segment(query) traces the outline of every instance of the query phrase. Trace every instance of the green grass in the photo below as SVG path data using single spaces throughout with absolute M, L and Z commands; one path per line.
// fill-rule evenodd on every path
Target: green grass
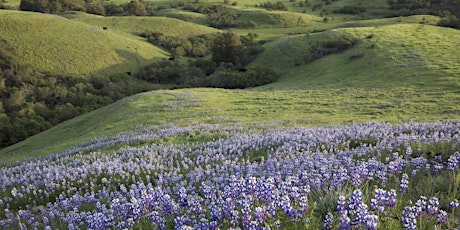
M 347 87 L 362 88 L 377 87 L 391 88 L 396 87 L 423 88 L 427 87 L 429 92 L 446 88 L 454 90 L 460 86 L 460 57 L 456 49 L 460 35 L 460 31 L 452 29 L 420 24 L 396 24 L 387 26 L 337 29 L 320 33 L 285 37 L 279 39 L 266 45 L 266 51 L 260 55 L 252 65 L 271 66 L 284 76 L 275 84 L 264 86 L 261 88 L 290 89 L 342 88 Z M 331 55 L 310 63 L 304 61 L 311 45 L 328 37 L 352 36 L 361 42 L 342 53 Z
M 0 30 L 1 38 L 6 41 L 8 47 L 18 62 L 24 65 L 30 65 L 38 70 L 47 71 L 56 74 L 83 75 L 96 74 L 109 74 L 128 71 L 137 71 L 140 67 L 149 63 L 154 59 L 166 57 L 167 53 L 133 35 L 116 33 L 104 30 L 99 26 L 91 25 L 78 21 L 74 21 L 54 15 L 26 12 L 0 10 L 0 17 L 1 25 Z
M 182 125 L 188 125 L 212 123 L 224 124 L 238 122 L 249 124 L 276 122 L 281 126 L 303 125 L 310 126 L 343 124 L 373 120 L 394 122 L 413 121 L 430 121 L 444 119 L 457 119 L 460 111 L 460 94 L 450 91 L 427 92 L 425 88 L 417 89 L 361 89 L 342 89 L 290 90 L 245 90 L 199 89 L 161 90 L 139 94 L 119 101 L 109 106 L 105 107 L 63 123 L 57 126 L 17 144 L 0 150 L 0 162 L 11 162 L 31 157 L 36 157 L 63 150 L 98 137 L 110 135 L 140 127 L 172 123 Z
M 147 17 L 126 16 L 122 17 L 112 17 L 90 18 L 84 18 L 78 21 L 80 21 L 90 25 L 94 25 L 100 27 L 107 27 L 107 31 L 111 31 L 122 32 L 132 34 L 137 34 L 148 31 L 153 32 L 158 32 L 172 36 L 184 36 L 184 37 L 218 32 L 218 30 L 209 27 L 187 22 L 173 18 L 161 17 Z
M 336 1 L 326 7 L 330 21 L 324 23 L 318 11 L 304 10 L 285 1 L 293 12 L 266 11 L 260 8 L 254 8 L 254 4 L 266 2 L 244 0 L 233 8 L 241 12 L 240 20 L 257 22 L 257 28 L 238 28 L 233 30 L 240 34 L 255 33 L 262 39 L 273 40 L 265 45 L 266 49 L 253 64 L 272 67 L 283 76 L 278 82 L 248 90 L 200 89 L 162 90 L 139 94 L 61 124 L 13 146 L 0 150 L 0 162 L 10 162 L 60 151 L 97 137 L 111 135 L 137 127 L 175 123 L 181 125 L 242 122 L 250 125 L 260 122 L 275 122 L 282 126 L 303 125 L 311 126 L 340 124 L 373 120 L 394 122 L 409 121 L 428 121 L 460 118 L 460 57 L 457 51 L 460 31 L 434 26 L 440 18 L 431 16 L 418 16 L 364 20 L 360 16 L 331 14 L 332 10 L 347 5 L 362 5 L 370 10 L 364 17 L 386 13 L 386 0 L 373 2 L 344 0 Z M 220 31 L 206 26 L 204 15 L 173 9 L 160 10 L 161 17 L 103 17 L 77 12 L 65 12 L 61 16 L 11 11 L 0 11 L 1 36 L 22 62 L 47 71 L 80 75 L 129 71 L 158 58 L 167 57 L 167 53 L 147 43 L 135 35 L 144 31 L 158 32 L 174 36 L 189 36 Z M 359 40 L 358 44 L 340 54 L 334 54 L 309 63 L 304 60 L 311 45 L 322 40 L 340 36 L 351 37 Z M 155 2 L 155 5 L 169 5 L 173 0 Z M 221 1 L 201 1 L 221 4 Z M 322 1 L 311 0 L 312 5 Z
M 171 18 L 175 18 L 177 19 L 202 25 L 208 25 L 208 20 L 206 15 L 198 13 L 176 9 L 167 8 L 169 9 L 165 9 L 158 12 L 157 16 L 162 16 Z

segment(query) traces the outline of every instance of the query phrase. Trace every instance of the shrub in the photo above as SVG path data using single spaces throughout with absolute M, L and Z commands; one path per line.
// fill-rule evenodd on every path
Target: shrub
M 344 6 L 341 8 L 332 12 L 336 13 L 347 14 L 358 15 L 364 13 L 366 10 L 366 8 L 357 6 Z
M 248 69 L 243 68 L 241 69 L 234 69 L 229 66 L 224 66 L 213 74 L 209 76 L 201 78 L 194 79 L 189 82 L 190 86 L 197 87 L 213 87 L 233 89 L 240 89 L 259 86 L 274 82 L 279 79 L 279 75 L 271 69 L 267 68 L 259 67 Z
M 284 3 L 279 1 L 275 3 L 273 3 L 269 1 L 265 2 L 267 3 L 262 3 L 261 2 L 260 7 L 266 8 L 268 10 L 274 10 L 287 11 L 288 9 L 286 5 L 284 5 Z
M 339 53 L 351 47 L 359 42 L 359 40 L 352 36 L 346 35 L 339 35 L 329 34 L 325 39 L 321 40 L 315 44 L 310 48 L 310 56 L 307 60 L 310 62 L 318 59 L 330 54 Z

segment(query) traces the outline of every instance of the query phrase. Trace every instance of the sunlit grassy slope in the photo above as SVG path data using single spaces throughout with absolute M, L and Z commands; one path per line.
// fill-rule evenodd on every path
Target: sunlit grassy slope
M 107 31 L 111 31 L 111 30 L 124 32 L 132 34 L 138 34 L 144 32 L 157 32 L 172 36 L 184 36 L 184 37 L 218 32 L 218 30 L 205 26 L 183 21 L 175 18 L 159 17 L 145 17 L 128 16 L 124 17 L 85 18 L 78 20 L 88 24 L 103 27 L 107 27 Z
M 293 12 L 274 12 L 253 8 L 254 4 L 267 1 L 238 1 L 236 9 L 240 9 L 242 21 L 255 21 L 259 27 L 233 29 L 242 35 L 250 32 L 259 34 L 259 39 L 273 39 L 265 45 L 266 51 L 252 64 L 272 67 L 283 76 L 278 82 L 249 90 L 197 89 L 163 90 L 139 94 L 66 122 L 17 144 L 0 151 L 0 162 L 9 162 L 54 153 L 101 136 L 110 135 L 135 128 L 170 123 L 185 125 L 208 123 L 229 123 L 240 122 L 249 125 L 267 122 L 274 122 L 282 126 L 299 125 L 330 125 L 373 120 L 394 122 L 407 121 L 427 121 L 447 119 L 459 119 L 460 109 L 460 56 L 457 51 L 460 46 L 460 31 L 434 26 L 440 18 L 429 16 L 419 16 L 366 20 L 347 15 L 328 15 L 335 20 L 324 23 L 318 13 L 307 9 L 304 15 L 299 8 Z M 88 49 L 96 49 L 94 43 L 109 50 L 119 43 L 112 40 L 124 39 L 120 49 L 129 54 L 145 52 L 149 55 L 141 60 L 167 55 L 133 35 L 145 31 L 160 32 L 168 35 L 181 36 L 214 32 L 218 30 L 184 21 L 205 24 L 203 16 L 199 14 L 169 9 L 159 12 L 163 16 L 172 16 L 179 19 L 137 17 L 101 17 L 79 13 L 67 13 L 62 17 L 29 13 L 1 11 L 1 22 L 32 20 L 39 15 L 40 20 L 48 20 L 60 29 L 49 28 L 51 34 L 65 35 L 74 30 L 93 41 Z M 330 55 L 310 63 L 305 62 L 305 56 L 312 44 L 321 40 L 341 36 L 354 37 L 360 41 L 355 46 L 342 53 Z M 44 47 L 43 39 L 59 42 L 44 33 L 40 39 L 30 39 L 32 32 L 37 33 L 33 25 L 23 23 L 16 32 L 25 33 L 22 44 L 34 44 L 40 40 Z M 344 0 L 332 3 L 329 8 L 358 3 Z M 72 53 L 72 49 L 58 52 L 57 48 L 53 56 Z M 378 1 L 374 4 L 362 2 L 370 7 L 384 5 L 383 1 Z M 12 32 L 3 36 L 12 41 Z M 140 44 L 149 45 L 147 51 L 141 48 Z M 134 42 L 140 46 L 126 45 L 128 41 Z M 173 1 L 158 1 L 157 4 L 166 4 Z M 372 13 L 378 14 L 378 6 Z M 15 51 L 21 51 L 20 47 L 15 47 Z
M 284 37 L 266 45 L 266 51 L 260 55 L 253 65 L 271 66 L 284 76 L 279 82 L 261 87 L 265 89 L 271 88 L 280 89 L 306 89 L 351 87 L 356 88 L 382 87 L 389 88 L 399 87 L 420 88 L 427 87 L 434 90 L 449 88 L 454 90 L 460 88 L 460 56 L 458 52 L 460 37 L 460 31 L 448 28 L 418 24 L 394 24 L 377 27 L 343 28 L 313 34 Z M 309 48 L 315 43 L 325 39 L 333 39 L 341 36 L 358 38 L 358 44 L 342 53 L 328 56 L 310 63 L 305 62 L 305 55 L 309 53 Z
M 302 125 L 310 126 L 343 124 L 373 120 L 394 122 L 409 121 L 429 121 L 447 119 L 459 119 L 460 109 L 460 92 L 452 90 L 434 90 L 429 85 L 417 88 L 370 88 L 366 89 L 356 88 L 296 90 L 245 90 L 199 89 L 163 90 L 139 94 L 119 101 L 109 106 L 105 107 L 63 123 L 53 128 L 0 151 L 0 162 L 9 162 L 54 153 L 101 136 L 110 135 L 140 127 L 146 127 L 171 123 L 182 125 L 188 125 L 214 123 L 224 124 L 237 122 L 252 125 L 275 122 L 281 126 Z
M 6 42 L 9 49 L 19 63 L 29 65 L 40 70 L 47 71 L 58 74 L 84 75 L 102 73 L 107 74 L 128 71 L 134 71 L 156 58 L 166 57 L 166 53 L 137 37 L 104 30 L 101 26 L 92 25 L 82 22 L 69 20 L 60 16 L 36 13 L 0 10 L 0 38 Z

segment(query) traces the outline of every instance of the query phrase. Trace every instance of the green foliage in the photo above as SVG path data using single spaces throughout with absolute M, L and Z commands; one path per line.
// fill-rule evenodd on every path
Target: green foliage
M 260 3 L 260 7 L 266 8 L 268 10 L 272 10 L 287 11 L 288 9 L 286 5 L 283 2 L 279 1 L 275 2 L 277 3 L 273 3 L 269 1 L 266 2 L 261 4 Z
M 128 4 L 127 8 L 130 15 L 141 16 L 145 16 L 147 15 L 147 11 L 142 3 L 137 0 L 133 0 Z
M 333 11 L 334 13 L 349 14 L 358 15 L 364 13 L 366 10 L 366 8 L 358 6 L 350 6 L 346 5 L 348 6 L 344 6 L 341 8 Z
M 210 54 L 210 46 L 211 48 L 213 43 L 215 35 L 210 34 L 206 34 L 194 36 L 184 37 L 165 35 L 163 33 L 149 32 L 141 33 L 141 36 L 147 38 L 147 41 L 155 45 L 163 47 L 169 51 L 172 55 L 172 57 L 176 58 L 184 56 L 191 57 L 202 57 Z
M 223 64 L 218 67 L 215 67 L 213 62 L 200 61 L 192 62 L 187 65 L 176 61 L 171 61 L 165 60 L 165 61 L 154 63 L 145 67 L 137 76 L 139 78 L 154 83 L 178 85 L 178 87 L 213 87 L 233 89 L 254 87 L 274 82 L 281 76 L 271 69 L 262 67 L 255 67 L 248 69 L 242 68 L 236 69 L 231 63 Z
M 186 10 L 202 14 L 206 14 L 209 22 L 209 26 L 216 28 L 223 28 L 236 27 L 241 23 L 238 20 L 240 14 L 235 11 L 228 8 L 226 6 L 210 4 L 184 4 L 183 9 Z
M 309 56 L 307 59 L 308 62 L 314 61 L 328 55 L 342 52 L 345 50 L 350 48 L 358 43 L 358 39 L 352 36 L 345 34 L 341 34 L 337 35 L 332 33 L 326 35 L 326 37 L 322 39 L 317 41 L 310 49 Z
M 216 36 L 210 45 L 212 46 L 212 57 L 210 61 L 199 59 L 195 61 L 191 61 L 186 65 L 172 59 L 150 64 L 141 70 L 137 77 L 150 82 L 164 84 L 173 84 L 182 87 L 207 87 L 234 88 L 244 88 L 253 87 L 274 82 L 279 78 L 279 75 L 270 69 L 260 67 L 248 69 L 245 66 L 249 64 L 259 54 L 263 51 L 263 47 L 253 41 L 258 35 L 251 33 L 242 37 L 231 31 L 227 31 Z M 151 39 L 162 44 L 170 43 L 169 47 L 174 47 L 173 49 L 183 48 L 189 40 L 192 45 L 194 40 L 199 42 L 195 44 L 201 43 L 200 39 L 196 39 L 182 40 L 177 37 L 165 36 L 162 34 L 151 34 Z
M 86 11 L 85 2 L 82 0 L 21 0 L 20 7 L 19 5 L 20 10 L 27 11 L 31 11 L 47 13 L 54 13 L 66 11 Z
M 0 60 L 5 60 L 0 63 L 1 74 L 0 72 L 0 134 L 0 149 L 23 140 L 29 137 L 45 130 L 61 122 L 72 118 L 83 113 L 88 112 L 134 93 L 147 90 L 147 87 L 139 89 L 133 89 L 128 82 L 123 79 L 112 78 L 112 80 L 102 77 L 93 77 L 89 79 L 81 78 L 76 78 L 39 72 L 27 66 L 19 66 L 11 60 L 11 55 L 5 42 L 0 48 Z
M 244 52 L 244 48 L 243 44 L 239 35 L 234 32 L 230 31 L 225 32 L 220 34 L 216 39 L 212 48 L 212 58 L 213 62 L 218 63 L 230 63 L 236 66 L 242 66 L 242 60 Z
M 225 10 L 214 13 L 208 15 L 208 19 L 211 27 L 222 29 L 223 28 L 237 27 L 240 23 L 238 20 L 240 14 L 235 11 L 228 10 Z
M 258 67 L 247 69 L 233 70 L 232 68 L 228 69 L 224 68 L 207 77 L 199 79 L 196 79 L 196 81 L 192 82 L 192 86 L 199 87 L 199 86 L 212 87 L 224 88 L 231 89 L 240 89 L 254 87 L 274 82 L 279 79 L 280 76 L 273 70 L 268 68 Z
M 460 29 L 460 2 L 456 0 L 446 0 L 442 1 L 436 0 L 388 0 L 389 5 L 391 10 L 393 10 L 393 14 L 396 15 L 402 16 L 417 14 L 432 14 L 444 17 L 442 21 L 438 24 L 441 26 L 451 27 L 453 28 Z

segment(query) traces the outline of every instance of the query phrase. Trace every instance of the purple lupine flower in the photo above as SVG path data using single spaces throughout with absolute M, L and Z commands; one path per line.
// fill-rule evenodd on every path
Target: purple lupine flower
M 361 190 L 357 189 L 355 190 L 354 190 L 350 198 L 349 197 L 348 210 L 355 210 L 355 209 L 358 205 L 362 203 L 362 194 Z
M 399 192 L 403 194 L 405 194 L 407 191 L 407 189 L 409 185 L 408 175 L 405 172 L 402 176 L 400 184 Z
M 333 226 L 334 218 L 332 214 L 332 213 L 329 212 L 325 217 L 324 225 L 323 226 L 323 230 L 332 230 Z
M 211 202 L 210 206 L 209 206 L 211 218 L 214 221 L 221 221 L 223 219 L 223 215 L 222 208 L 216 205 L 215 202 Z
M 426 207 L 426 211 L 428 215 L 434 216 L 437 215 L 439 208 L 439 201 L 437 197 L 431 197 L 428 201 L 428 203 Z
M 417 228 L 417 223 L 416 216 L 414 212 L 413 207 L 409 206 L 405 206 L 403 210 L 401 220 L 402 225 L 405 230 L 416 230 Z
M 166 229 L 166 225 L 165 227 L 166 222 L 165 218 L 163 216 L 162 217 L 158 211 L 153 211 L 147 215 L 147 219 L 151 221 L 155 224 L 156 224 L 158 229 L 161 230 L 162 230 Z M 122 229 L 126 228 L 127 227 L 122 227 Z
M 427 198 L 424 196 L 420 196 L 420 197 L 416 202 L 414 205 L 413 210 L 414 214 L 416 218 L 419 218 L 423 211 L 426 211 L 427 205 Z
M 188 205 L 188 197 L 187 192 L 185 187 L 181 187 L 178 192 L 178 197 L 180 206 L 185 207 L 189 206 Z
M 396 190 L 392 189 L 389 191 L 387 191 L 387 202 L 384 204 L 388 207 L 392 208 L 396 205 L 397 199 L 397 195 Z
M 347 214 L 347 209 L 346 200 L 345 196 L 340 195 L 337 199 L 337 206 L 336 210 L 339 215 Z
M 341 214 L 338 220 L 339 225 L 338 228 L 340 230 L 350 230 L 351 228 L 351 223 L 350 218 L 346 215 L 348 214 L 345 213 Z
M 460 202 L 456 199 L 455 199 L 449 203 L 449 206 L 453 208 L 460 208 Z
M 298 203 L 299 209 L 300 214 L 307 212 L 309 208 L 308 201 L 308 197 L 306 196 L 301 196 Z
M 460 153 L 457 152 L 450 156 L 447 162 L 447 169 L 450 171 L 457 171 L 459 169 L 460 159 Z
M 352 221 L 352 225 L 360 225 L 366 222 L 364 218 L 368 215 L 368 207 L 366 204 L 362 203 L 358 204 L 358 205 L 355 210 L 355 217 Z
M 432 169 L 433 174 L 436 174 L 440 172 L 444 167 L 442 164 L 437 163 L 435 164 L 434 165 Z
M 438 214 L 437 215 L 437 223 L 440 224 L 445 224 L 447 222 L 448 216 L 447 212 L 443 210 L 439 210 Z
M 413 152 L 411 146 L 408 146 L 406 149 L 406 155 L 409 159 L 411 157 Z
M 364 217 L 364 222 L 367 229 L 368 230 L 377 230 L 378 228 L 378 220 L 379 222 L 378 216 L 374 214 L 371 214 Z
M 258 223 L 262 223 L 264 222 L 265 214 L 265 210 L 261 207 L 256 207 L 254 211 L 254 217 Z
M 280 229 L 281 227 L 281 221 L 280 220 L 276 220 L 273 224 L 273 225 L 276 229 Z

